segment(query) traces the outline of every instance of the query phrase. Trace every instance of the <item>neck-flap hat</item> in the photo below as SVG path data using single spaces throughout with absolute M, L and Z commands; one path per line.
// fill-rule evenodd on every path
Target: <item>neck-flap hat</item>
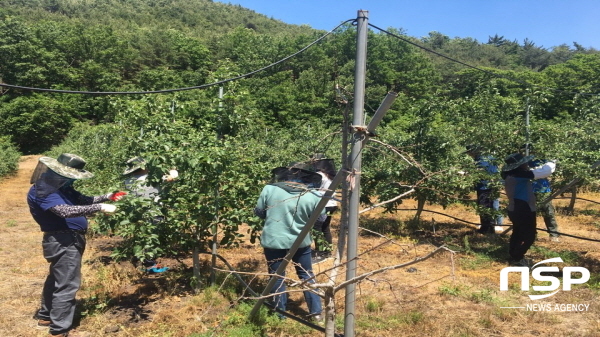
M 146 161 L 142 158 L 138 156 L 131 158 L 126 162 L 127 167 L 123 173 L 123 175 L 128 175 L 136 171 L 141 169 L 145 169 L 146 163 Z
M 56 159 L 49 157 L 41 157 L 35 170 L 30 180 L 31 183 L 36 185 L 36 193 L 39 197 L 43 197 L 55 192 L 64 186 L 67 186 L 75 180 L 92 178 L 94 174 L 84 169 L 86 163 L 84 159 L 76 155 L 67 153 L 63 153 Z
M 277 181 L 296 181 L 308 184 L 320 185 L 322 177 L 317 173 L 310 170 L 310 165 L 300 162 L 295 162 L 285 167 L 277 167 L 271 171 Z
M 505 158 L 505 164 L 502 169 L 502 171 L 511 171 L 521 166 L 522 165 L 527 163 L 533 159 L 533 156 L 524 156 L 520 153 L 513 153 Z
M 60 176 L 71 179 L 86 179 L 94 177 L 91 172 L 84 170 L 86 163 L 84 159 L 76 155 L 67 153 L 63 153 L 56 159 L 49 157 L 41 157 L 32 177 L 30 183 L 34 183 L 45 172 L 49 169 Z
M 335 166 L 334 160 L 326 158 L 323 154 L 317 153 L 311 158 L 311 162 L 313 170 L 318 172 L 319 171 L 323 172 L 331 178 L 335 176 L 337 173 Z

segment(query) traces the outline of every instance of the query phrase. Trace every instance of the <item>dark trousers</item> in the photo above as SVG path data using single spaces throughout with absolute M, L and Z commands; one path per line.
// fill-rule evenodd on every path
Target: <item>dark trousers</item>
M 81 234 L 65 232 L 67 233 L 49 234 L 45 234 L 42 243 L 44 258 L 50 263 L 49 272 L 43 287 L 41 302 L 41 307 L 37 314 L 37 318 L 51 321 L 50 328 L 50 333 L 55 335 L 67 332 L 72 328 L 76 302 L 76 294 L 80 287 L 81 281 L 81 269 L 82 255 L 85 249 L 85 237 Z
M 508 216 L 513 225 L 513 229 L 509 244 L 509 255 L 513 261 L 518 261 L 522 259 L 535 240 L 536 236 L 536 212 L 531 210 L 527 202 L 515 198 L 514 211 L 508 211 Z
M 480 225 L 479 232 L 484 233 L 495 233 L 495 228 L 496 222 L 492 214 L 494 207 L 494 199 L 492 199 L 492 189 L 477 189 L 477 204 L 483 210 L 480 210 Z
M 302 280 L 313 279 L 308 283 L 315 283 L 314 275 L 312 270 L 311 249 L 309 245 L 298 249 L 292 258 L 297 276 Z M 274 249 L 264 248 L 264 253 L 267 260 L 269 274 L 275 274 L 281 263 L 289 251 L 286 249 Z M 272 298 L 276 308 L 286 312 L 287 299 L 286 285 L 282 277 L 272 276 L 278 278 L 270 293 L 280 293 Z M 311 291 L 305 289 L 304 295 L 310 315 L 316 315 L 321 313 L 322 309 L 321 301 L 319 296 Z M 285 273 L 281 276 L 286 276 Z
M 555 216 L 555 210 L 553 206 L 551 200 L 550 202 L 538 206 L 538 211 L 542 216 L 548 232 L 551 237 L 559 237 L 558 230 L 558 225 Z M 549 193 L 536 193 L 536 198 L 538 201 L 546 198 Z

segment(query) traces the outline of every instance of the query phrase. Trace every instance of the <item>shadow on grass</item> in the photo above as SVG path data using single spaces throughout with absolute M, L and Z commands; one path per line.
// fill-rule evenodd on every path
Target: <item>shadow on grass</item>
M 483 263 L 489 263 L 490 261 L 505 262 L 509 260 L 508 249 L 508 244 L 509 236 L 497 234 L 481 234 L 477 232 L 473 226 L 458 222 L 449 222 L 427 221 L 421 220 L 417 222 L 413 221 L 403 222 L 389 218 L 382 218 L 378 219 L 366 219 L 361 222 L 361 227 L 388 236 L 392 235 L 395 236 L 407 237 L 418 243 L 427 243 L 438 247 L 444 245 L 450 249 L 464 254 L 465 259 L 472 260 L 472 269 Z M 361 235 L 376 235 L 364 231 Z

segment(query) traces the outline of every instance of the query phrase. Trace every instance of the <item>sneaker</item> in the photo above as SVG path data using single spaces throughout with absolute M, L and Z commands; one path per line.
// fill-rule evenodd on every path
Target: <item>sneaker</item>
M 38 326 L 46 328 L 50 326 L 50 322 L 51 323 L 53 322 L 50 320 L 43 319 L 39 319 L 38 322 Z
M 495 234 L 494 226 L 480 226 L 480 227 L 477 231 L 478 233 L 483 234 Z
M 324 317 L 320 314 L 316 314 L 318 315 L 313 315 L 309 318 L 311 322 L 316 324 L 320 325 L 324 324 Z
M 46 329 L 50 327 L 51 321 L 50 320 L 40 319 L 37 321 L 37 325 L 36 328 L 39 329 Z
M 317 264 L 324 261 L 332 258 L 331 253 L 330 251 L 319 251 L 310 259 L 312 260 L 312 264 Z
M 521 260 L 511 263 L 511 265 L 516 266 L 526 267 L 530 268 L 533 266 L 533 262 L 531 259 L 523 258 Z
M 551 242 L 560 242 L 560 241 L 559 237 L 555 237 L 551 236 L 550 239 Z
M 316 256 L 311 258 L 312 263 L 313 265 L 318 264 L 326 260 L 327 259 L 322 256 L 318 255 Z

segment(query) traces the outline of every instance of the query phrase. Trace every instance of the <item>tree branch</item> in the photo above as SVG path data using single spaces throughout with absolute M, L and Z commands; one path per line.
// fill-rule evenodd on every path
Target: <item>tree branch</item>
M 424 261 L 432 257 L 442 251 L 448 251 L 454 254 L 455 252 L 451 250 L 444 246 L 437 247 L 437 249 L 422 257 L 418 257 L 412 261 L 397 265 L 389 266 L 378 269 L 365 273 L 354 278 L 341 283 L 334 288 L 335 292 L 345 288 L 349 284 L 356 283 L 369 277 L 386 271 L 398 269 Z

